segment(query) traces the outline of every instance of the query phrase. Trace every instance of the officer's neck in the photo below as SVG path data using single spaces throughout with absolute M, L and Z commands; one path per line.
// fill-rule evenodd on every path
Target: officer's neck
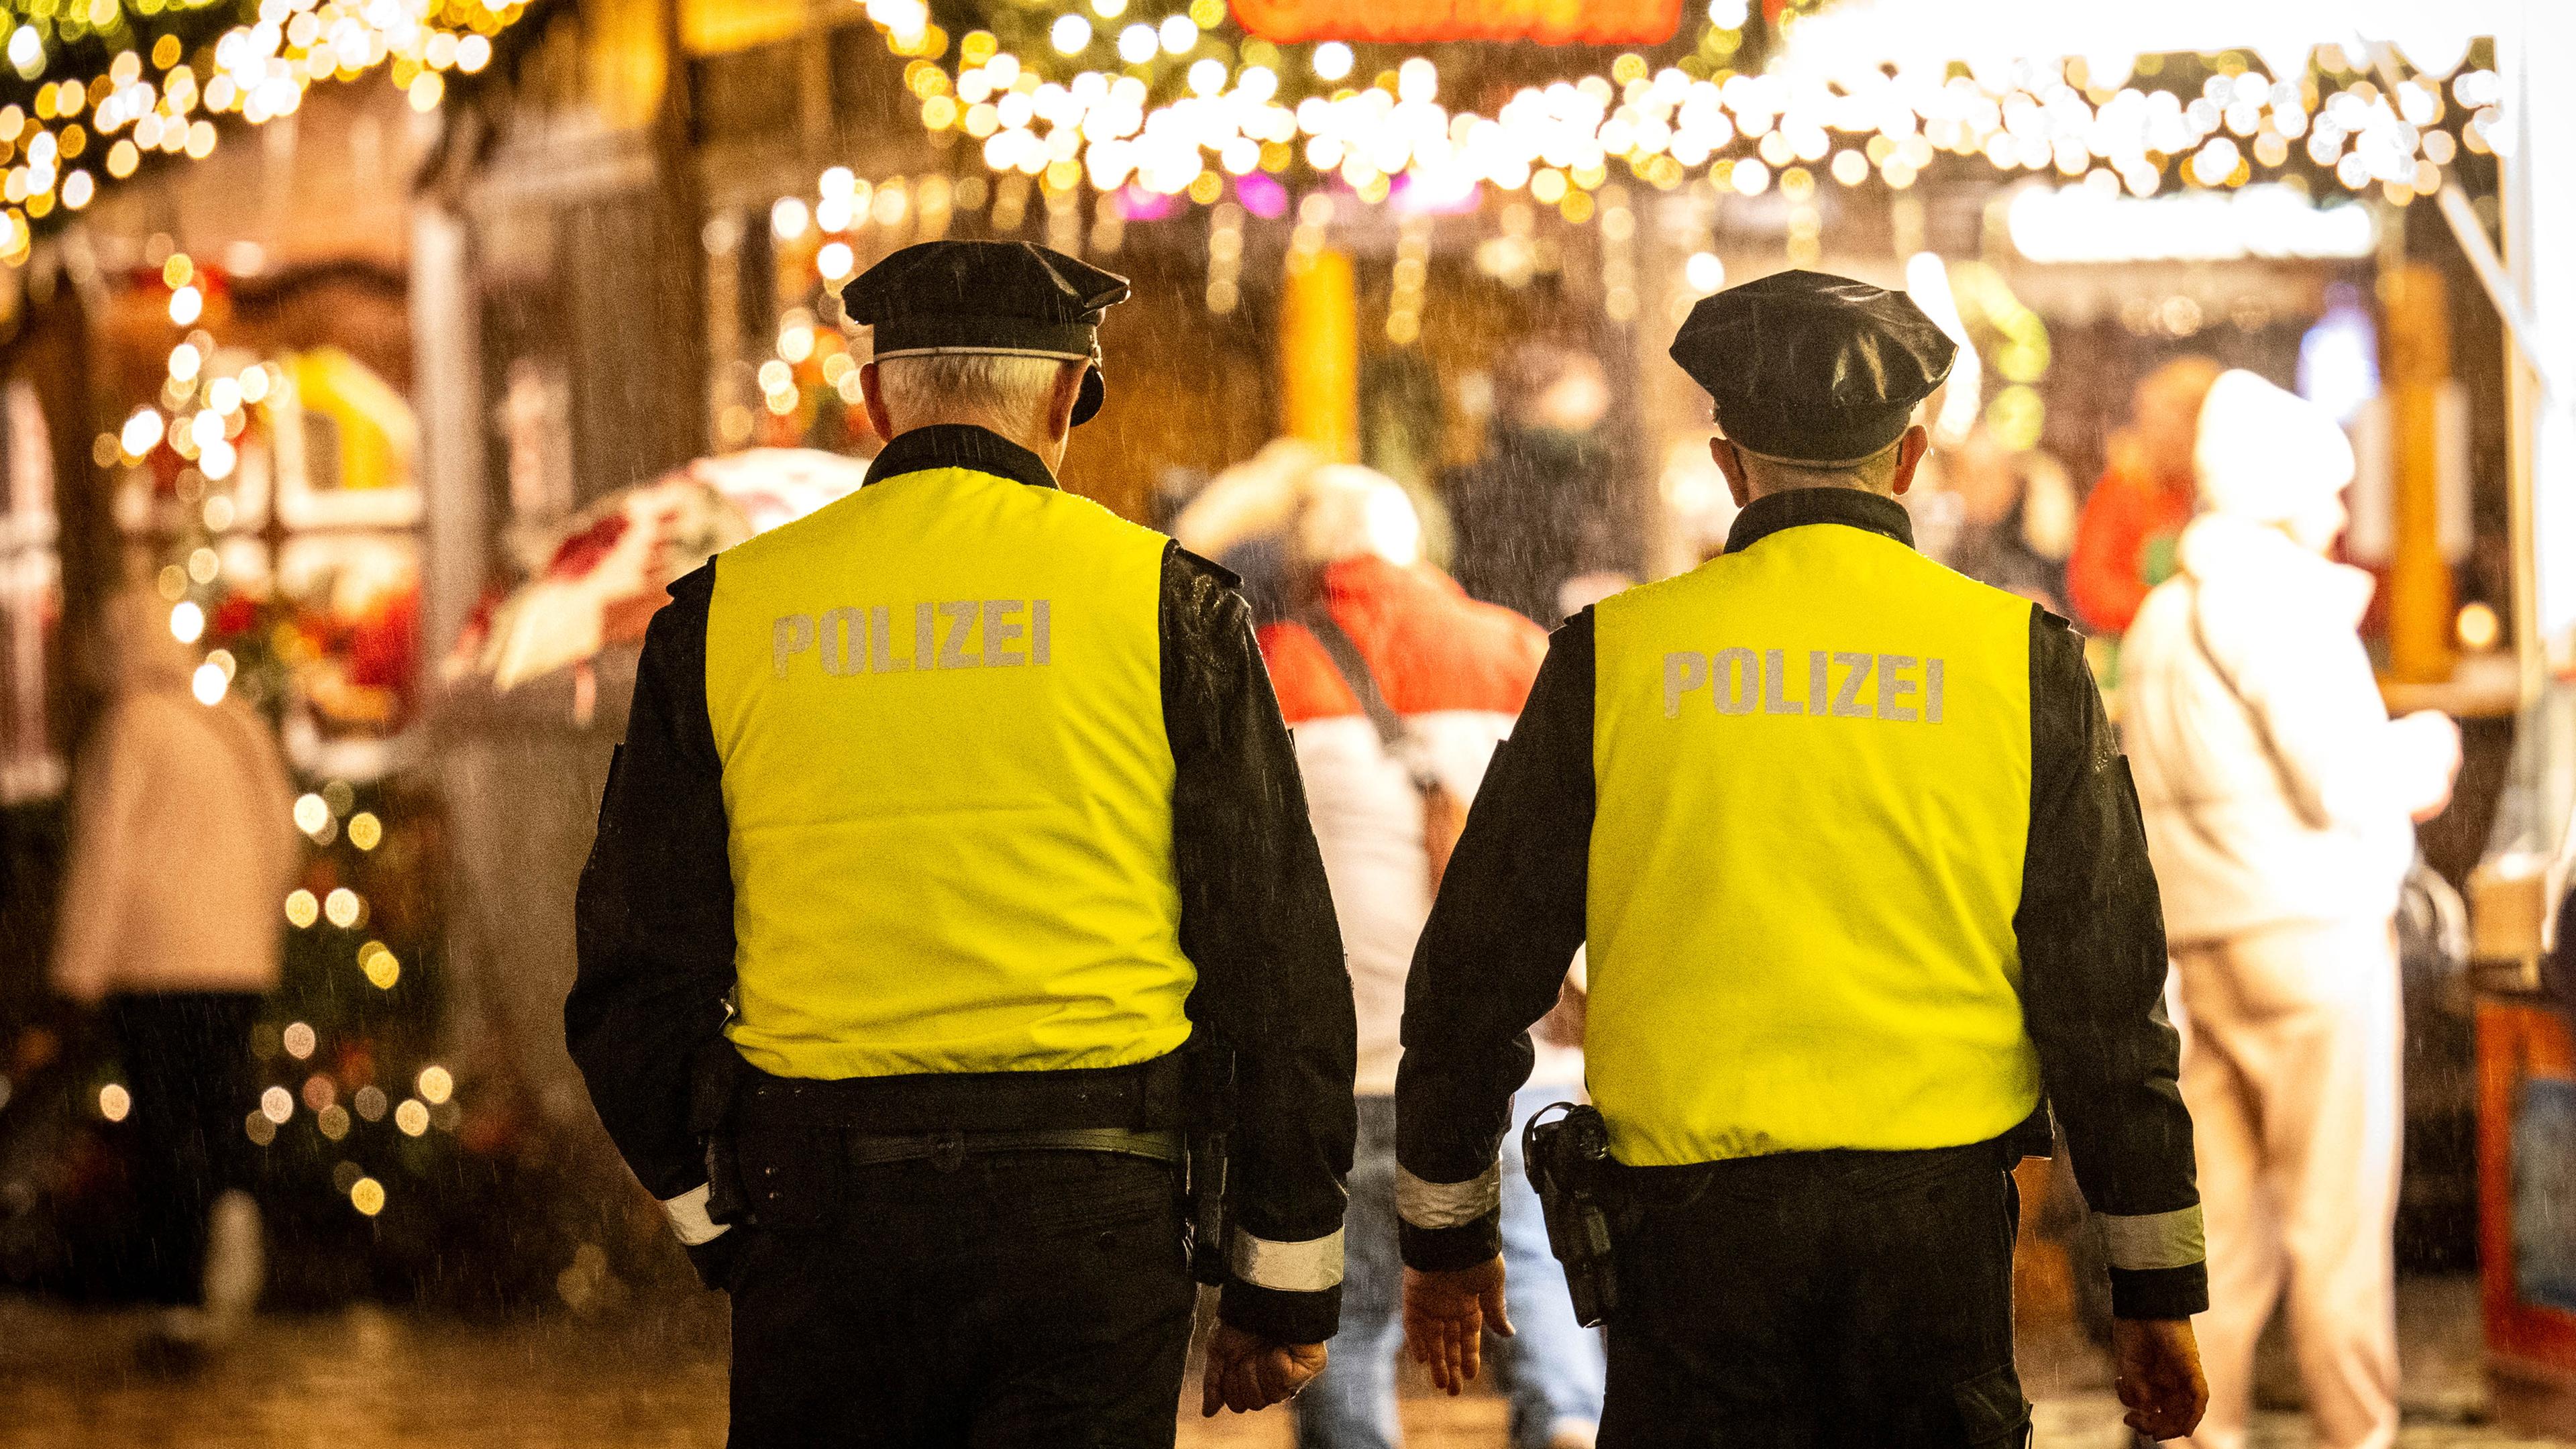
M 1052 431 L 1042 422 L 1012 423 L 975 410 L 927 410 L 919 415 L 906 415 L 892 431 L 889 441 L 920 430 L 941 426 L 966 426 L 989 432 L 1035 454 L 1052 475 L 1060 473 L 1071 430 Z
M 1793 493 L 1824 491 L 1859 493 L 1893 500 L 1910 485 L 1911 479 L 1906 479 L 1904 485 L 1875 487 L 1863 481 L 1782 481 L 1757 477 L 1748 480 L 1748 502 Z

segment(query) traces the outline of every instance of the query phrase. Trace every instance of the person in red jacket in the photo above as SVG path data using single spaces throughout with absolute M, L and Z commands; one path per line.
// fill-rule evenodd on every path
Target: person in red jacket
M 1324 462 L 1313 450 L 1285 442 L 1220 478 L 1173 525 L 1180 542 L 1243 571 L 1263 656 L 1291 734 L 1352 977 L 1360 1044 L 1356 1088 L 1360 1130 L 1345 1219 L 1347 1267 L 1334 1360 L 1297 1399 L 1299 1449 L 1387 1449 L 1396 1442 L 1394 1361 L 1401 1335 L 1394 1099 L 1406 978 L 1444 866 L 1495 747 L 1511 730 L 1546 652 L 1546 631 L 1512 608 L 1471 598 L 1457 582 L 1419 558 L 1420 523 L 1398 484 L 1366 468 Z M 1578 1324 L 1534 1194 L 1517 1186 L 1505 1195 L 1500 1227 L 1512 1285 L 1508 1311 L 1518 1333 L 1499 1347 L 1514 1449 L 1588 1449 L 1596 1438 L 1606 1375 L 1600 1339 Z M 1515 1101 L 1514 1120 L 1581 1093 L 1582 1059 L 1569 1005 L 1535 1032 L 1535 1065 Z M 1504 1174 L 1519 1175 L 1517 1125 L 1504 1152 Z
M 2147 377 L 2136 390 L 2130 425 L 2111 438 L 2108 467 L 2085 502 L 2068 566 L 2068 598 L 2080 620 L 2093 630 L 2112 635 L 2125 633 L 2149 591 L 2174 573 L 2177 541 L 2194 514 L 2195 480 L 2192 461 L 2199 408 L 2222 367 L 2207 358 L 2188 356 L 2169 362 Z

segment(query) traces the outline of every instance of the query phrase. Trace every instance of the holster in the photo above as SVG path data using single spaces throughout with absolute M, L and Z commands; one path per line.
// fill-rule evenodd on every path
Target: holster
M 1227 1246 L 1230 1239 L 1231 1140 L 1236 1120 L 1235 1055 L 1230 1046 L 1208 1034 L 1184 1047 L 1183 1078 L 1184 1123 L 1187 1159 L 1183 1185 L 1190 1269 L 1196 1282 L 1222 1286 L 1228 1276 Z
M 1524 1132 L 1524 1158 L 1530 1180 L 1540 1197 L 1551 1250 L 1563 1266 L 1577 1321 L 1585 1327 L 1598 1326 L 1616 1310 L 1619 1295 L 1607 1197 L 1609 1142 L 1605 1119 L 1593 1106 L 1558 1103 L 1533 1116 Z M 1551 1121 L 1540 1120 L 1544 1112 L 1564 1107 L 1564 1116 Z
M 707 1208 L 710 1219 L 719 1224 L 745 1224 L 754 1220 L 729 1122 L 735 1098 L 747 1064 L 721 1035 L 701 1049 L 692 1063 L 689 1129 L 704 1155 L 709 1188 Z
M 2044 1096 L 2026 1119 L 1998 1140 L 2005 1170 L 2009 1171 L 2028 1158 L 2051 1158 L 2054 1154 L 2053 1114 L 2051 1105 Z

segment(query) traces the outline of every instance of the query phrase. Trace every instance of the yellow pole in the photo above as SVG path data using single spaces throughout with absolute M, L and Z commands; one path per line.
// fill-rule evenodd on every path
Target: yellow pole
M 2453 581 L 2439 538 L 2439 399 L 2449 374 L 2447 309 L 2443 278 L 2435 266 L 2407 262 L 2384 272 L 2381 284 L 2388 339 L 2386 383 L 2394 458 L 2395 529 L 2389 580 L 2390 675 L 2400 682 L 2429 683 L 2450 679 L 2456 661 L 2452 639 Z
M 1356 290 L 1351 259 L 1344 253 L 1328 249 L 1290 258 L 1280 309 L 1278 353 L 1284 434 L 1316 444 L 1335 460 L 1358 462 L 1359 364 Z

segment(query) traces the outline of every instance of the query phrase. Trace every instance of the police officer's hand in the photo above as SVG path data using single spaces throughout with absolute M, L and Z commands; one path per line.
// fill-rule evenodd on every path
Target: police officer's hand
M 2115 1390 L 2128 1411 L 2125 1421 L 2134 1431 L 2154 1440 L 2176 1439 L 2194 1430 L 2207 1406 L 2208 1393 L 2193 1332 L 2188 1319 L 2124 1319 L 2114 1319 Z
M 1284 1344 L 1220 1321 L 1209 1339 L 1206 1351 L 1202 1412 L 1205 1417 L 1214 1417 L 1222 1406 L 1237 1413 L 1254 1412 L 1294 1396 L 1325 1368 L 1328 1353 L 1324 1344 Z
M 1506 1338 L 1514 1333 L 1504 1307 L 1504 1264 L 1499 1256 L 1485 1263 L 1462 1270 L 1429 1272 L 1406 1269 L 1403 1314 L 1407 1343 L 1415 1360 L 1427 1366 L 1436 1385 L 1454 1397 L 1479 1374 L 1482 1332 L 1487 1328 Z

